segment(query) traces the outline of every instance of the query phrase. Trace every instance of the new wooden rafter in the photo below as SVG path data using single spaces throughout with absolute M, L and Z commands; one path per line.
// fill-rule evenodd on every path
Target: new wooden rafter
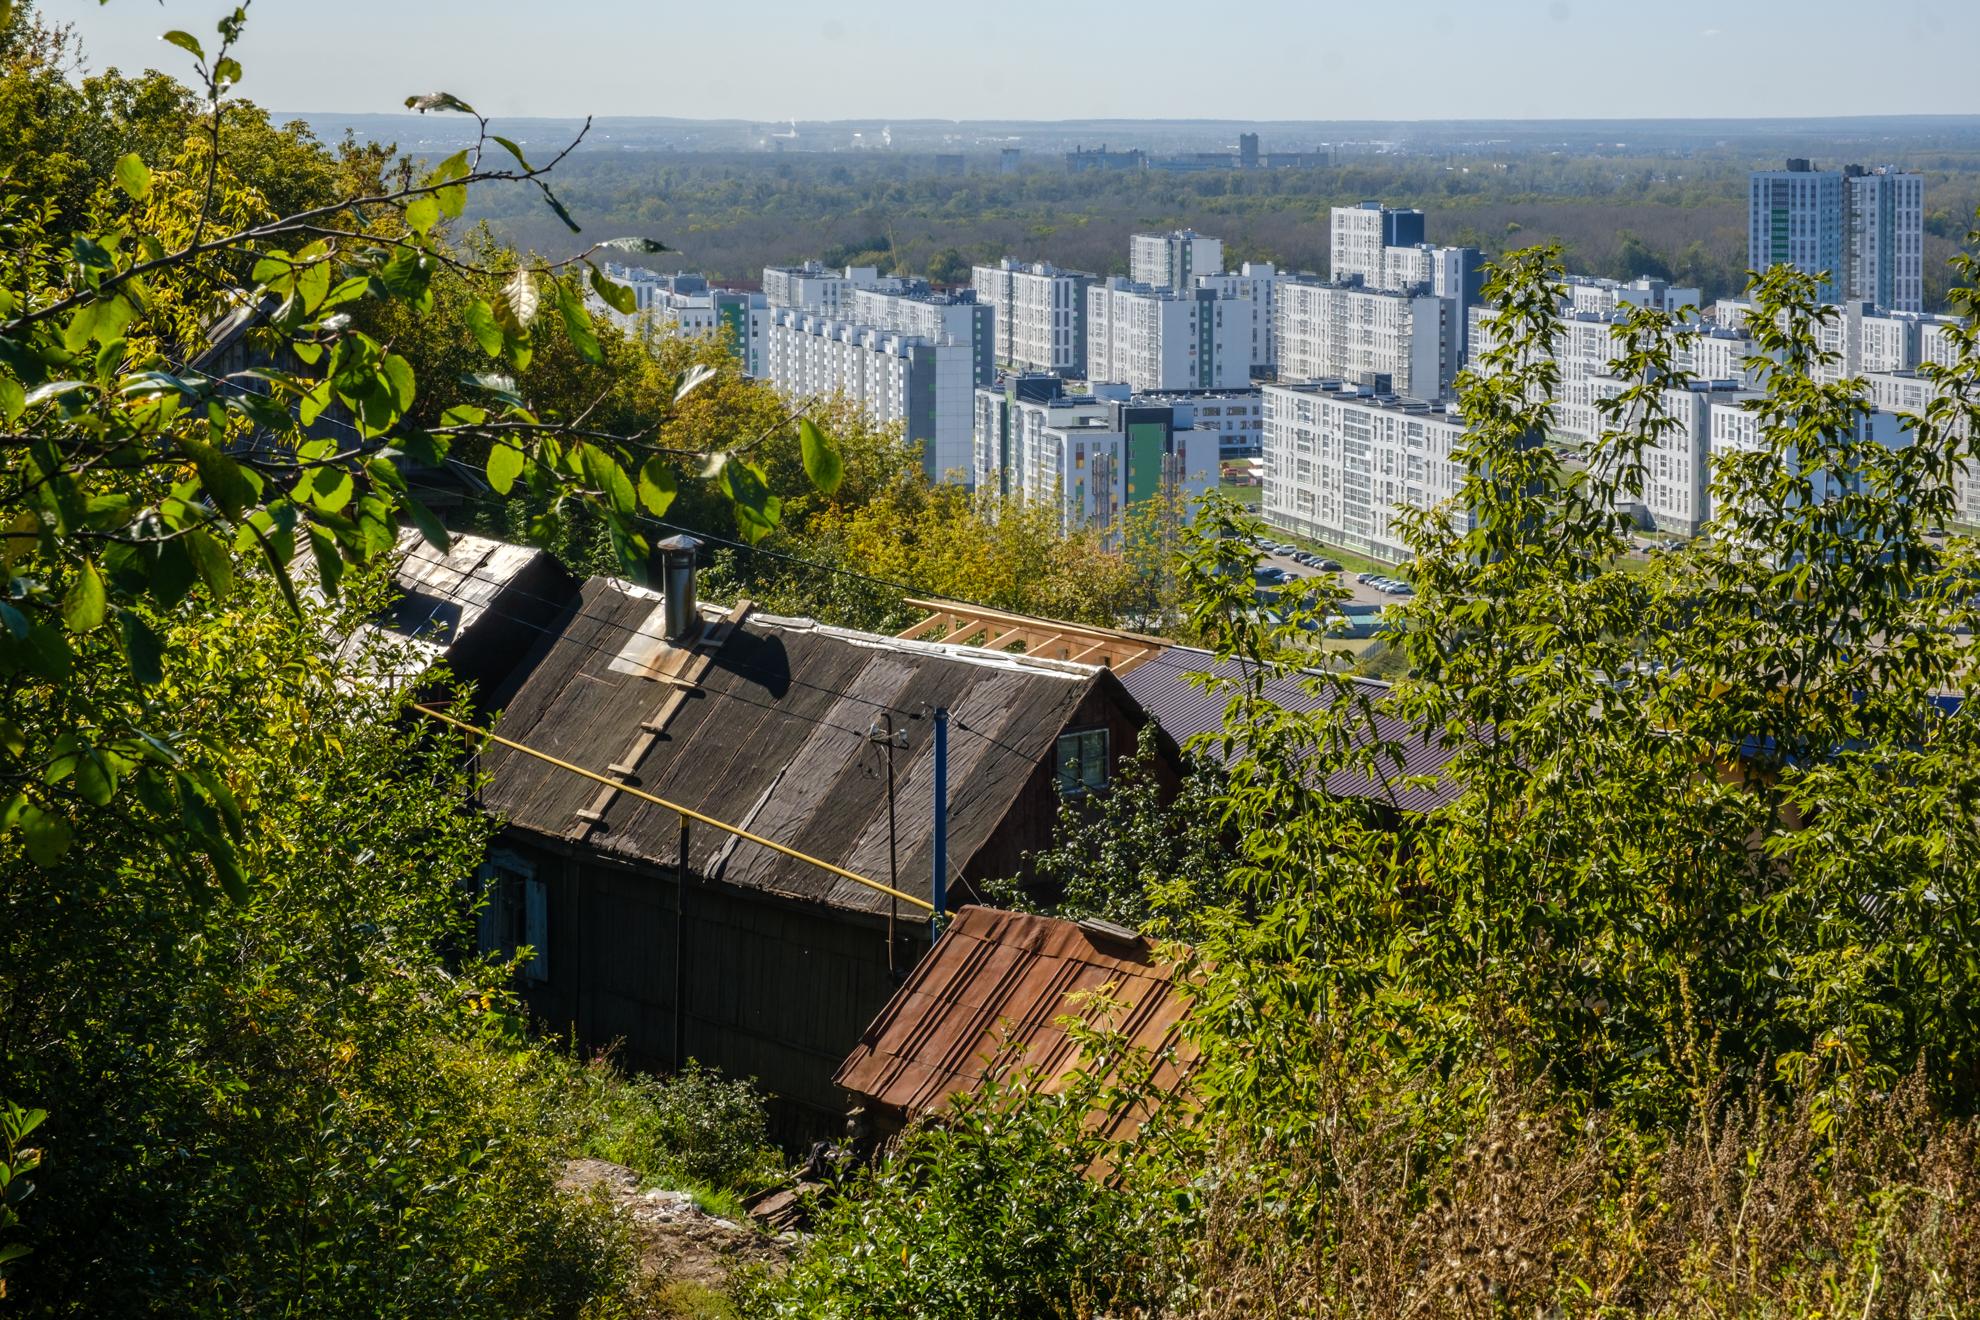
M 1117 674 L 1129 671 L 1170 645 L 1166 638 L 1026 616 L 958 602 L 910 598 L 904 603 L 929 612 L 926 618 L 897 635 L 904 639 L 980 645 L 983 649 L 1003 651 L 1022 645 L 1025 655 L 1108 666 Z M 970 639 L 979 637 L 985 640 L 973 644 Z

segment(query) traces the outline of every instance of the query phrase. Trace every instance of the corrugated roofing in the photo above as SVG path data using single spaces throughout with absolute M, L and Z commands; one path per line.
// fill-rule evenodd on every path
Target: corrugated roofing
M 940 1109 L 954 1093 L 976 1088 L 1005 1048 L 1021 1048 L 1020 1067 L 1036 1069 L 1045 1090 L 1056 1090 L 1079 1060 L 1079 1049 L 1055 1020 L 1073 1011 L 1067 996 L 1108 986 L 1110 996 L 1128 1006 L 1111 1027 L 1154 1056 L 1173 1051 L 1152 1078 L 1158 1094 L 1174 1094 L 1195 1056 L 1179 1030 L 1189 1004 L 1148 941 L 1116 939 L 1059 919 L 973 906 L 962 911 L 868 1029 L 835 1076 L 835 1083 L 870 1103 L 911 1118 Z M 1129 1111 L 1114 1124 L 1119 1130 L 1145 1116 Z
M 1457 749 L 1407 721 L 1381 712 L 1388 685 L 1368 680 L 1355 680 L 1354 689 L 1369 698 L 1373 719 L 1348 724 L 1356 745 L 1364 749 L 1386 741 L 1401 755 L 1401 765 L 1382 755 L 1369 758 L 1374 774 L 1357 766 L 1335 770 L 1324 781 L 1328 793 L 1388 802 L 1403 811 L 1429 812 L 1456 799 L 1461 786 L 1444 772 Z M 1242 661 L 1219 661 L 1213 654 L 1197 648 L 1173 646 L 1120 676 L 1122 684 L 1178 744 L 1195 735 L 1222 731 L 1230 691 L 1202 687 L 1191 676 L 1210 674 L 1237 680 L 1249 671 Z M 1265 694 L 1287 710 L 1306 712 L 1322 709 L 1338 698 L 1334 691 L 1310 692 L 1297 674 L 1267 679 Z M 1436 774 L 1438 780 L 1426 787 L 1407 785 L 1405 778 Z
M 666 720 L 662 734 L 631 770 L 635 786 L 884 883 L 888 875 L 887 792 L 882 749 L 867 742 L 868 729 L 884 708 L 909 730 L 909 749 L 895 754 L 900 889 L 927 898 L 932 887 L 933 707 L 951 711 L 949 859 L 958 872 L 987 842 L 1034 771 L 1051 761 L 1057 735 L 1103 672 L 1096 667 L 1039 661 L 823 627 L 809 621 L 750 615 L 714 650 L 709 668 Z M 519 666 L 514 694 L 496 693 L 490 704 L 507 707 L 498 730 L 505 736 L 602 774 L 629 752 L 636 737 L 676 690 L 625 657 L 646 657 L 662 628 L 659 597 L 609 578 L 592 578 Z M 858 884 L 708 829 L 691 831 L 690 867 L 704 877 L 856 910 L 886 912 L 891 900 Z M 515 827 L 564 838 L 599 791 L 596 784 L 499 746 L 485 753 L 487 807 Z M 613 797 L 587 847 L 668 867 L 675 863 L 679 817 L 665 808 L 622 794 Z

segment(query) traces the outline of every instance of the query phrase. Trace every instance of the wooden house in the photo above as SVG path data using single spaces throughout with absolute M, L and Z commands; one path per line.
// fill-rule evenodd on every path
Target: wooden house
M 544 1029 L 596 1046 L 619 1043 L 630 1067 L 667 1068 L 692 1058 L 756 1080 L 815 1130 L 844 1112 L 832 1073 L 931 942 L 928 914 L 911 900 L 934 901 L 938 711 L 946 714 L 946 899 L 951 908 L 977 899 L 982 882 L 1022 873 L 1028 853 L 1049 845 L 1063 797 L 1103 790 L 1147 718 L 1107 667 L 979 647 L 871 634 L 735 608 L 697 606 L 690 566 L 671 596 L 596 576 L 526 625 L 526 645 L 496 609 L 450 643 L 476 659 L 478 720 L 499 714 L 500 743 L 483 753 L 484 808 L 502 823 L 488 862 L 481 934 L 484 949 L 531 948 L 520 987 Z M 493 678 L 472 633 L 502 626 L 510 672 Z M 793 858 L 679 812 L 681 807 L 804 854 Z M 445 573 L 428 568 L 427 594 Z

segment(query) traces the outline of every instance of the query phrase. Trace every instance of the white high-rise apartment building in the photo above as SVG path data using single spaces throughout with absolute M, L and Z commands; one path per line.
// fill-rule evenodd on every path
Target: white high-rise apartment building
M 1248 300 L 1252 309 L 1250 365 L 1253 371 L 1275 368 L 1277 363 L 1275 331 L 1277 289 L 1282 278 L 1272 263 L 1245 263 L 1239 272 L 1197 276 L 1196 287 L 1208 290 L 1221 299 Z
M 1846 172 L 1848 219 L 1848 297 L 1866 300 L 1891 311 L 1923 313 L 1923 176 L 1886 166 L 1858 173 Z
M 1113 532 L 1131 508 L 1163 494 L 1180 495 L 1191 508 L 1217 484 L 1219 469 L 1216 431 L 1195 428 L 1191 402 L 1159 401 L 1132 394 L 1122 385 L 1101 385 L 1092 394 L 1066 395 L 1061 387 L 1038 391 L 1031 380 L 976 391 L 973 477 L 978 489 L 1057 508 L 1064 532 L 1089 527 Z
M 1645 276 L 1626 282 L 1596 277 L 1568 275 L 1564 285 L 1564 307 L 1571 312 L 1612 316 L 1626 307 L 1646 307 L 1675 315 L 1687 307 L 1695 311 L 1703 304 L 1700 289 L 1673 285 L 1662 279 Z
M 1223 269 L 1222 241 L 1185 229 L 1162 234 L 1134 234 L 1131 239 L 1129 278 L 1135 283 L 1182 292 L 1192 289 L 1195 277 L 1221 273 Z
M 1048 372 L 1065 377 L 1084 377 L 1087 357 L 1086 291 L 1096 278 L 1090 274 L 1059 269 L 1048 263 L 1024 264 L 1007 257 L 995 266 L 974 266 L 971 279 L 978 301 L 994 309 L 994 357 L 999 364 L 1020 371 Z
M 1263 408 L 1261 391 L 1257 389 L 1163 392 L 1136 395 L 1137 401 L 1186 407 L 1192 416 L 1194 429 L 1215 433 L 1218 453 L 1220 460 L 1229 461 L 1259 457 L 1262 453 Z
M 1088 290 L 1088 378 L 1092 381 L 1122 383 L 1139 392 L 1248 387 L 1254 312 L 1249 300 L 1217 298 L 1210 290 L 1192 289 L 1186 292 L 1148 286 L 1115 277 Z
M 1430 293 L 1390 292 L 1334 283 L 1286 280 L 1278 286 L 1275 333 L 1279 379 L 1289 381 L 1334 380 L 1373 385 L 1386 376 L 1388 392 L 1418 399 L 1441 398 L 1457 370 L 1459 333 L 1451 303 Z
M 1260 513 L 1271 527 L 1395 563 L 1410 555 L 1397 524 L 1403 509 L 1437 507 L 1458 494 L 1464 470 L 1457 458 L 1466 430 L 1456 412 L 1411 399 L 1387 403 L 1351 387 L 1325 384 L 1264 386 L 1264 483 Z M 1469 513 L 1458 512 L 1459 525 L 1468 525 Z
M 895 292 L 877 288 L 859 288 L 852 291 L 850 310 L 845 319 L 880 330 L 919 338 L 935 345 L 961 344 L 970 347 L 975 385 L 989 384 L 995 377 L 993 308 L 977 301 L 972 290 L 943 295 L 922 290 Z
M 1841 301 L 1847 280 L 1844 176 L 1839 171 L 1814 171 L 1806 160 L 1794 159 L 1782 171 L 1754 171 L 1749 178 L 1749 268 L 1763 271 L 1776 264 L 1787 264 L 1821 280 L 1818 295 L 1822 301 Z
M 1395 210 L 1384 207 L 1379 201 L 1369 200 L 1352 207 L 1340 206 L 1332 208 L 1330 218 L 1330 278 L 1338 283 L 1357 279 L 1372 288 L 1408 287 L 1389 284 L 1385 277 L 1385 249 L 1391 247 L 1413 248 L 1425 243 L 1424 213 L 1419 210 Z
M 1869 169 L 1854 164 L 1839 171 L 1816 171 L 1806 159 L 1790 159 L 1785 170 L 1754 172 L 1749 181 L 1749 266 L 1762 270 L 1774 264 L 1788 264 L 1822 279 L 1818 293 L 1821 301 L 1863 300 L 1892 311 L 1923 312 L 1923 177 L 1886 166 Z
M 971 470 L 972 396 L 976 383 L 976 349 L 968 340 L 937 342 L 789 307 L 771 311 L 766 342 L 764 378 L 787 399 L 806 400 L 842 394 L 878 425 L 900 424 L 906 441 L 921 446 L 924 466 L 931 479 L 967 481 Z
M 814 260 L 792 267 L 765 267 L 762 280 L 764 297 L 772 309 L 791 308 L 822 314 L 829 317 L 841 317 L 850 314 L 852 293 L 857 289 L 899 286 L 900 281 L 883 281 L 874 267 L 827 268 Z
M 643 317 L 658 335 L 677 338 L 719 337 L 736 358 L 744 374 L 759 378 L 763 373 L 763 355 L 769 309 L 763 294 L 713 288 L 702 275 L 683 272 L 663 276 L 643 269 L 607 264 L 607 273 L 633 290 L 637 311 L 629 317 L 597 304 L 603 312 L 626 326 L 637 325 Z

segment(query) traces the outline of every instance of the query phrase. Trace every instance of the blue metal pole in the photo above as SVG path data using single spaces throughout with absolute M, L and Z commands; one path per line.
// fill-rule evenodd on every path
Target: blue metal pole
M 931 933 L 931 941 L 939 937 L 946 912 L 948 800 L 947 781 L 947 760 L 949 712 L 944 708 L 937 708 L 933 713 L 934 735 L 934 789 L 933 798 L 934 820 Z

